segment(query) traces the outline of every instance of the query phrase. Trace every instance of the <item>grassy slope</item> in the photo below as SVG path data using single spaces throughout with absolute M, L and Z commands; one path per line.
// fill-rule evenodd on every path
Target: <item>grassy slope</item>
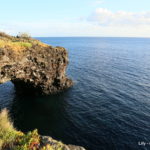
M 20 51 L 28 49 L 35 45 L 41 46 L 43 47 L 47 47 L 48 45 L 41 42 L 37 40 L 32 38 L 29 36 L 25 34 L 20 35 L 15 37 L 16 36 L 11 36 L 6 34 L 2 32 L 0 32 L 0 48 L 4 48 L 13 50 L 14 51 Z

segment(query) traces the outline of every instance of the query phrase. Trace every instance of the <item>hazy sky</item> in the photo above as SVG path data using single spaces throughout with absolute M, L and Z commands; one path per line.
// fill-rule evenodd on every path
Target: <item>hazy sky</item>
M 4 31 L 11 34 L 16 34 L 19 32 L 27 32 L 34 36 L 96 36 L 111 36 L 146 37 L 150 37 L 150 0 L 1 0 L 0 5 L 0 31 Z

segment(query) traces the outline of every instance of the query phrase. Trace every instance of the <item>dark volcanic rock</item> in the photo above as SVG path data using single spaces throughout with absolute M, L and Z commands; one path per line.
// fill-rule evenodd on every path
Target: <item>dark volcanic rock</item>
M 66 50 L 62 47 L 53 47 L 45 44 L 33 39 L 13 38 L 13 39 L 21 41 L 30 43 L 33 44 L 29 47 L 30 46 L 24 46 L 24 48 L 21 44 L 21 51 L 19 48 L 14 47 L 12 48 L 14 42 L 10 42 L 10 38 L 9 40 L 10 44 L 8 46 L 7 42 L 5 46 L 0 46 L 0 83 L 3 83 L 7 81 L 12 81 L 14 84 L 18 92 L 26 92 L 40 94 L 44 95 L 47 94 L 53 94 L 59 92 L 72 86 L 73 84 L 72 80 L 69 79 L 66 75 L 66 70 L 68 63 L 68 55 Z

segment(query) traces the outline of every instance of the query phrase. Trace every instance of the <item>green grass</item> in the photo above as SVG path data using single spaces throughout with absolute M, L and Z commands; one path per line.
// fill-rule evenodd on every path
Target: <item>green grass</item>
M 8 50 L 9 49 L 15 51 L 15 52 L 25 50 L 28 48 L 31 48 L 32 47 L 32 43 L 27 42 L 15 41 L 8 40 L 0 39 L 0 48 L 6 48 L 6 46 Z
M 32 47 L 32 44 L 28 42 L 13 42 L 21 46 L 29 48 Z

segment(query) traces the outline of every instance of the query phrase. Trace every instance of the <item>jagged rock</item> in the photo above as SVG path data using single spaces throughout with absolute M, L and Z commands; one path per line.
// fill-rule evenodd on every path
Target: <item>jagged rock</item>
M 59 149 L 60 146 L 62 148 L 60 149 L 67 150 L 84 150 L 86 149 L 80 146 L 70 145 L 68 145 L 64 144 L 56 140 L 55 140 L 52 138 L 48 136 L 41 136 L 41 144 L 42 148 L 44 146 L 50 145 L 55 149 Z
M 28 92 L 32 93 L 45 95 L 46 94 L 51 94 L 59 92 L 72 86 L 73 84 L 72 80 L 67 77 L 66 74 L 66 70 L 68 63 L 68 55 L 66 49 L 62 47 L 53 47 L 45 44 L 37 40 L 30 38 L 16 37 L 8 36 L 10 35 L 5 36 L 0 34 L 0 83 L 3 83 L 8 81 L 12 81 L 16 87 L 16 91 L 21 92 Z

